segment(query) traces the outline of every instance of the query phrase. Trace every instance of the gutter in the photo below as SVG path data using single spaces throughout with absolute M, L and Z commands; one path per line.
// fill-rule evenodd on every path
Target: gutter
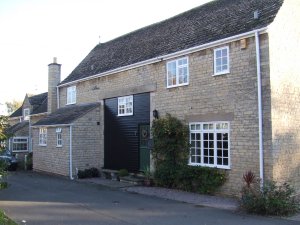
M 261 68 L 260 51 L 259 32 L 260 31 L 256 31 L 255 33 L 256 53 L 257 74 L 257 82 L 258 90 L 257 88 L 258 94 L 258 108 L 259 128 L 259 159 L 260 179 L 260 184 L 261 188 L 263 187 L 264 183 L 264 158 L 263 139 L 263 122 L 262 103 L 262 95 L 261 72 Z
M 121 67 L 104 72 L 97 74 L 84 78 L 58 85 L 57 88 L 67 86 L 81 82 L 91 80 L 97 78 L 102 77 L 132 69 L 142 66 L 143 66 L 166 60 L 196 52 L 205 49 L 219 45 L 238 40 L 242 38 L 246 38 L 249 37 L 254 36 L 256 32 L 266 32 L 267 28 L 268 27 L 264 27 L 259 29 L 240 34 L 226 38 L 211 42 L 201 45 L 190 48 L 173 53 L 159 56 L 154 58 L 143 61 L 129 65 Z
M 49 113 L 45 112 L 43 113 L 31 114 L 30 117 L 38 116 L 43 115 L 47 115 Z
M 72 125 L 70 125 L 70 136 L 69 151 L 69 171 L 70 179 L 72 180 L 74 179 L 73 175 L 73 171 L 72 166 L 73 166 L 72 157 Z
M 72 126 L 72 124 L 55 124 L 53 125 L 39 125 L 31 126 L 32 128 L 47 127 L 59 127 L 68 126 Z

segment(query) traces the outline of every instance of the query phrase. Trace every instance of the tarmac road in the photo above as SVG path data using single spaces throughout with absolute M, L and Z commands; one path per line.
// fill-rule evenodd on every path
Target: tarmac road
M 299 222 L 276 218 L 253 216 L 227 210 L 205 207 L 201 207 L 190 204 L 132 193 L 93 184 L 71 181 L 64 178 L 46 175 L 33 172 L 13 172 L 8 176 L 9 188 L 0 191 L 0 208 L 4 210 L 7 215 L 13 219 L 19 224 L 34 225 L 66 225 L 70 224 L 75 225 L 146 225 L 150 224 L 161 225 L 290 225 L 295 224 L 299 225 Z

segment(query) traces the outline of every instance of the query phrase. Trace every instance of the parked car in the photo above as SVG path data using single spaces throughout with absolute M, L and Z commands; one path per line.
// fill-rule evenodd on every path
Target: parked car
M 9 152 L 6 151 L 4 152 L 0 155 L 0 161 L 5 162 L 7 165 L 6 170 L 13 171 L 15 171 L 17 169 L 18 163 L 17 159 Z

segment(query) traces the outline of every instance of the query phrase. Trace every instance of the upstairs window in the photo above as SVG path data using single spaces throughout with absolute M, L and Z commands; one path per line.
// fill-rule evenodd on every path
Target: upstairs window
M 62 128 L 56 128 L 56 146 L 58 147 L 62 147 Z
M 67 90 L 67 105 L 70 104 L 75 104 L 76 102 L 76 86 L 70 86 L 72 87 L 68 87 Z
M 118 116 L 126 116 L 133 115 L 133 96 L 131 95 L 132 96 L 119 97 L 118 100 Z
M 30 110 L 31 109 L 27 108 L 23 110 L 23 114 L 24 120 L 29 120 Z
M 39 145 L 42 146 L 46 146 L 47 144 L 47 128 L 40 128 L 39 131 Z
M 229 47 L 227 46 L 225 47 L 214 49 L 214 75 L 218 75 L 225 74 L 230 72 L 229 69 Z
M 189 81 L 188 59 L 187 57 L 186 57 L 184 58 L 182 58 L 168 62 L 167 63 L 167 88 L 175 87 L 178 86 L 187 85 Z
M 204 123 L 190 123 L 190 145 L 191 143 L 190 151 L 190 155 L 189 164 L 191 165 L 213 167 L 228 169 L 230 168 L 230 155 L 229 122 L 206 122 Z

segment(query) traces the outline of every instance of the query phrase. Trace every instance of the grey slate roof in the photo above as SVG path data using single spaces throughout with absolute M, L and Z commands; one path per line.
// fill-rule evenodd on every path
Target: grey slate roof
M 61 108 L 60 108 L 56 111 L 38 121 L 37 123 L 33 124 L 33 126 L 54 125 L 70 124 L 77 119 L 84 115 L 91 110 L 99 106 L 101 104 L 99 103 L 87 103 L 89 104 L 71 105 Z
M 22 106 L 15 111 L 8 117 L 12 117 L 10 118 L 14 117 L 18 117 L 22 116 Z
M 48 93 L 46 92 L 44 93 L 43 93 L 29 97 L 29 103 L 32 105 L 33 109 L 31 113 L 31 115 L 47 112 L 47 107 Z M 10 117 L 17 117 L 22 116 L 22 107 L 24 106 L 21 106 L 21 107 L 11 114 Z
M 284 0 L 216 0 L 195 8 L 171 18 L 124 35 L 108 42 L 97 45 L 83 60 L 61 84 L 66 83 L 118 68 L 179 51 L 214 41 L 265 27 L 271 23 L 274 19 Z M 259 13 L 259 19 L 254 19 L 254 13 L 257 9 Z
M 31 115 L 36 114 L 47 112 L 48 98 L 48 93 L 46 92 L 41 94 L 29 97 L 29 101 L 30 103 L 33 107 L 33 112 L 32 110 Z
M 9 128 L 6 129 L 6 132 L 9 134 L 13 134 L 18 131 L 26 127 L 29 129 L 29 121 L 23 121 L 21 122 L 9 127 Z

